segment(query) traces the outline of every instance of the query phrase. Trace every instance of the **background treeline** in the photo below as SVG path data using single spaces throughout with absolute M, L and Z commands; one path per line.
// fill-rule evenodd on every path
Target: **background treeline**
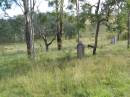
M 128 41 L 128 47 L 129 49 L 130 41 L 130 2 L 127 0 L 104 0 L 106 1 L 98 0 L 94 5 L 84 0 L 68 0 L 68 4 L 66 9 L 70 12 L 66 12 L 65 8 L 65 4 L 66 5 L 64 0 L 47 0 L 48 2 L 48 6 L 53 8 L 53 11 L 49 13 L 40 13 L 39 9 L 37 8 L 39 7 L 34 4 L 38 1 L 34 0 L 29 0 L 31 1 L 25 0 L 20 1 L 14 0 L 2 0 L 0 3 L 1 10 L 5 11 L 10 8 L 12 4 L 14 4 L 18 5 L 23 11 L 23 15 L 21 16 L 17 16 L 10 19 L 2 20 L 1 25 L 1 30 L 0 32 L 4 35 L 0 35 L 2 36 L 1 41 L 11 42 L 25 40 L 27 45 L 27 52 L 29 56 L 34 57 L 35 55 L 35 48 L 34 44 L 36 39 L 42 38 L 45 44 L 47 52 L 49 47 L 53 42 L 55 39 L 57 43 L 57 49 L 60 50 L 63 48 L 63 36 L 67 39 L 74 38 L 78 41 L 76 42 L 79 43 L 82 36 L 89 37 L 89 32 L 93 32 L 94 29 L 93 37 L 92 38 L 94 39 L 92 44 L 90 44 L 92 49 L 93 49 L 93 55 L 97 54 L 96 53 L 96 50 L 98 46 L 98 42 L 99 34 L 104 32 L 104 35 L 106 34 L 105 32 L 110 32 L 108 36 L 109 37 L 117 36 L 118 40 L 123 39 L 127 39 Z M 102 29 L 106 29 L 106 31 L 104 30 Z
M 23 26 L 24 24 L 23 17 L 22 16 L 18 16 L 10 19 L 0 19 L 0 42 L 16 42 L 24 40 L 24 30 Z
M 12 18 L 4 19 L 0 19 L 0 41 L 1 43 L 10 42 L 23 42 L 25 39 L 24 22 L 24 17 L 21 15 L 19 15 Z M 121 40 L 127 39 L 127 13 L 126 13 L 122 11 L 120 14 L 116 15 L 116 17 L 113 15 L 114 16 L 110 18 L 113 19 L 106 24 L 102 23 L 101 28 L 100 28 L 102 33 L 104 30 L 104 34 L 107 32 L 109 32 L 108 38 L 110 38 L 114 35 L 117 35 L 118 39 L 120 37 Z M 49 12 L 47 13 L 40 13 L 36 14 L 35 12 L 35 18 L 38 18 L 38 20 L 34 22 L 40 21 L 39 22 L 39 25 L 42 25 L 43 30 L 46 31 L 47 36 L 49 37 L 53 37 L 56 31 L 56 13 L 54 12 Z M 63 33 L 64 38 L 67 39 L 76 38 L 77 33 L 76 28 L 77 30 L 76 20 L 76 16 L 67 14 L 68 13 L 64 13 Z M 89 37 L 94 35 L 96 27 L 96 24 L 91 22 L 88 20 L 87 19 L 85 24 L 81 22 L 81 25 L 80 34 L 83 38 L 84 36 L 87 37 L 87 36 Z M 35 39 L 40 39 L 41 37 L 39 34 L 38 29 L 36 29 L 35 32 Z M 83 13 L 81 13 L 81 18 L 83 17 Z M 34 27 L 36 27 L 37 25 Z
M 21 42 L 25 40 L 24 22 L 24 17 L 21 15 L 17 16 L 16 16 L 12 18 L 4 19 L 0 19 L 0 40 L 1 44 L 3 41 L 4 43 L 7 42 Z M 40 26 L 42 26 L 43 29 L 41 30 L 46 31 L 47 36 L 49 37 L 53 37 L 56 31 L 56 14 L 54 12 L 50 13 L 49 12 L 47 13 L 43 13 L 35 14 L 35 17 L 38 17 L 38 20 L 34 22 L 40 21 L 39 22 Z M 73 16 L 69 16 L 71 15 L 64 14 L 65 18 L 64 21 L 63 30 L 65 39 L 70 39 L 75 37 L 76 35 L 76 22 L 74 21 L 75 17 Z M 35 33 L 35 39 L 39 39 L 42 37 L 39 34 L 38 30 L 36 28 Z M 36 26 L 38 25 L 34 26 L 37 28 Z
M 8 43 L 17 42 L 21 42 L 25 41 L 25 37 L 24 24 L 24 19 L 23 15 L 19 15 L 12 18 L 4 19 L 0 19 L 0 43 Z M 40 29 L 44 32 L 42 33 L 46 33 L 47 37 L 51 37 L 55 36 L 56 30 L 57 32 L 56 25 L 56 13 L 54 12 L 49 12 L 45 13 L 39 13 L 34 15 L 35 31 L 35 39 L 40 39 L 41 37 L 41 35 L 39 33 L 39 29 L 37 29 L 37 27 L 38 25 L 42 27 L 42 29 Z M 63 33 L 64 39 L 69 39 L 76 38 L 77 36 L 77 25 L 76 16 L 67 14 L 68 13 L 64 13 L 64 18 L 63 29 Z M 80 32 L 80 36 L 83 37 L 87 37 L 94 36 L 95 31 L 96 27 L 96 24 L 86 20 L 86 22 L 85 24 L 81 22 L 80 25 L 81 27 Z M 101 30 L 105 32 L 106 28 L 105 26 L 101 26 Z M 82 13 L 80 17 L 82 18 Z

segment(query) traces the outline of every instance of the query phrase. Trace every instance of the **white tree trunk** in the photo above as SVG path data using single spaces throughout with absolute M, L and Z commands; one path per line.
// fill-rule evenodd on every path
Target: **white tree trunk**
M 28 55 L 30 58 L 34 58 L 34 29 L 32 19 L 32 11 L 29 9 L 33 9 L 29 7 L 31 7 L 30 4 L 29 0 L 23 0 L 24 10 L 25 25 L 25 35 L 27 47 L 27 51 Z

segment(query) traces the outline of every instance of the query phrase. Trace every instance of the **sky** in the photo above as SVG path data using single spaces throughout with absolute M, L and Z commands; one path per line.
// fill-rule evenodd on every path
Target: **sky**
M 48 2 L 44 0 L 35 0 L 37 1 L 36 6 L 40 6 L 39 7 L 40 12 L 44 12 L 51 11 L 53 8 L 48 7 Z M 16 16 L 22 14 L 23 13 L 21 9 L 19 9 L 21 8 L 16 5 L 14 3 L 11 8 L 12 9 L 10 9 L 6 11 L 10 17 Z M 92 4 L 94 4 L 99 0 L 86 0 Z M 4 17 L 4 14 L 1 10 L 0 12 L 0 16 L 3 17 Z M 67 5 L 67 1 L 69 0 L 65 0 L 65 5 Z M 36 10 L 36 9 L 35 8 L 35 10 Z

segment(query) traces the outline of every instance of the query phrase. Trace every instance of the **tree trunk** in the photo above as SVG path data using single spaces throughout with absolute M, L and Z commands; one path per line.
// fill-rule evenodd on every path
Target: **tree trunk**
M 57 40 L 57 46 L 58 50 L 61 50 L 62 48 L 62 38 L 63 24 L 63 6 L 64 0 L 61 0 L 59 3 L 58 0 L 56 0 L 56 6 L 57 20 L 57 36 L 56 34 Z M 60 9 L 59 10 L 59 8 L 60 8 Z
M 57 42 L 58 50 L 61 50 L 62 46 L 62 36 L 63 26 L 62 13 L 61 11 L 60 16 L 60 22 L 58 28 L 59 26 L 57 36 Z
M 117 33 L 117 39 L 119 42 L 120 39 L 121 31 Z
M 47 38 L 44 39 L 45 48 L 46 52 L 48 52 L 49 46 L 49 44 L 47 42 Z
M 46 44 L 46 51 L 47 53 L 49 49 L 49 45 L 47 44 Z
M 29 3 L 29 1 L 27 0 L 23 0 L 24 7 L 24 11 L 25 23 L 25 35 L 27 47 L 27 53 L 30 58 L 33 58 L 34 56 L 34 50 L 33 37 L 33 31 L 32 24 L 32 20 L 30 16 Z
M 95 44 L 93 50 L 93 55 L 97 54 L 96 53 L 97 46 L 98 42 L 98 38 L 100 26 L 100 21 L 98 21 L 97 24 L 96 32 L 95 39 Z
M 128 13 L 128 41 L 127 48 L 129 48 L 130 46 L 129 47 L 130 43 L 130 10 Z
M 98 42 L 98 36 L 100 27 L 100 23 L 99 12 L 100 4 L 100 0 L 98 0 L 98 1 L 95 14 L 96 14 L 97 20 L 97 25 L 95 37 L 95 42 L 93 50 L 93 55 L 96 55 L 96 51 Z
M 76 11 L 77 15 L 77 33 L 78 35 L 77 34 L 78 39 L 77 40 L 79 44 L 80 39 L 79 26 L 79 0 L 76 0 L 76 7 L 77 13 Z
M 57 35 L 57 42 L 58 50 L 61 50 L 62 46 L 62 40 L 61 36 L 62 36 L 60 32 L 58 32 Z

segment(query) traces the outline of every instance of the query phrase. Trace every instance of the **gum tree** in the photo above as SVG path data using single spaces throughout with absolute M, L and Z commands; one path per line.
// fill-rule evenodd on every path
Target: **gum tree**
M 25 28 L 25 35 L 27 47 L 27 51 L 28 55 L 30 58 L 34 58 L 34 30 L 33 21 L 33 17 L 34 9 L 36 1 L 34 0 L 22 0 L 23 4 L 24 12 Z
M 58 50 L 61 50 L 62 48 L 62 40 L 63 26 L 63 17 L 64 11 L 63 13 L 64 4 L 64 0 L 47 0 L 49 1 L 49 5 L 50 7 L 54 7 L 55 8 L 56 18 L 57 18 L 56 23 L 56 30 L 57 28 L 56 34 L 57 42 L 57 46 Z

